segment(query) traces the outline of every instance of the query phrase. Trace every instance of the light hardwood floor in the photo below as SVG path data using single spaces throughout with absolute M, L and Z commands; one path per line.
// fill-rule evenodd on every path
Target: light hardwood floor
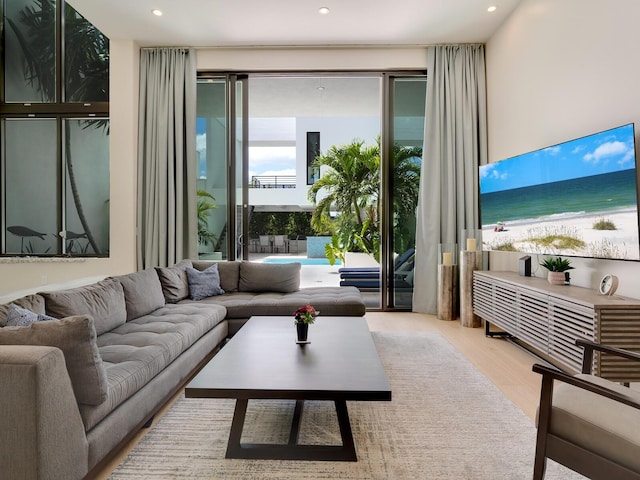
M 439 333 L 451 343 L 529 417 L 534 419 L 539 400 L 540 376 L 532 372 L 531 366 L 540 360 L 521 348 L 501 338 L 489 338 L 484 335 L 484 328 L 463 328 L 458 321 L 442 321 L 430 315 L 410 313 L 367 312 L 366 317 L 372 331 L 405 332 L 413 332 L 422 331 Z M 145 429 L 136 436 L 120 453 L 96 478 L 107 479 L 110 474 L 144 436 L 151 429 Z M 152 428 L 164 412 L 168 410 L 177 398 L 177 395 L 155 419 Z

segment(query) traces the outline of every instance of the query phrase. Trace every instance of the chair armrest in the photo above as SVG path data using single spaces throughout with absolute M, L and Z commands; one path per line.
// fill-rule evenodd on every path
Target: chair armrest
M 552 385 L 555 380 L 563 382 L 605 397 L 630 406 L 634 408 L 640 409 L 640 402 L 633 398 L 597 384 L 592 383 L 578 377 L 567 374 L 557 369 L 538 364 L 533 364 L 532 371 L 543 375 L 543 383 L 550 381 Z
M 634 361 L 640 361 L 640 354 L 632 351 L 612 347 L 601 344 L 582 338 L 578 338 L 574 341 L 576 345 L 584 348 L 582 368 L 582 373 L 590 374 L 593 363 L 593 355 L 594 351 L 597 351 L 625 358 Z

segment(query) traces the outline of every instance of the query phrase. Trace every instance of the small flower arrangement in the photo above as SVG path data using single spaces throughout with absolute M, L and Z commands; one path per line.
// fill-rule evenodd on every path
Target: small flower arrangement
M 306 305 L 298 308 L 294 313 L 295 324 L 313 324 L 316 318 L 320 312 L 315 309 L 312 305 Z

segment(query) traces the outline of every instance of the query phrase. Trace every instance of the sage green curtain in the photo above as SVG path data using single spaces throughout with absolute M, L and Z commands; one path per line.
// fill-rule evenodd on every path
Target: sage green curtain
M 429 46 L 427 53 L 427 92 L 425 122 L 425 140 L 417 216 L 415 277 L 413 303 L 413 311 L 432 314 L 437 313 L 437 281 L 438 247 L 440 243 L 460 243 L 462 229 L 479 229 L 478 165 L 487 163 L 486 80 L 484 45 L 465 45 Z
M 140 67 L 137 215 L 137 259 L 138 269 L 160 266 L 169 266 L 185 258 L 196 258 L 197 250 L 196 163 L 196 53 L 194 49 L 174 48 L 155 48 L 141 50 Z

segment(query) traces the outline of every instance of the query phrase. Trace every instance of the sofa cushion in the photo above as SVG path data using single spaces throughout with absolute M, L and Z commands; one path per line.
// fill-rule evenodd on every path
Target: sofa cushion
M 271 316 L 276 315 L 291 316 L 293 322 L 293 312 L 300 306 L 310 304 L 320 311 L 322 316 L 363 316 L 366 312 L 366 307 L 360 291 L 354 287 L 313 287 L 304 288 L 292 293 L 285 293 L 267 292 L 263 293 L 247 292 L 237 292 L 208 298 L 198 301 L 198 303 L 223 305 L 227 311 L 227 319 L 247 319 L 252 316 L 257 315 Z M 180 304 L 192 302 L 191 300 L 184 300 Z
M 104 366 L 98 350 L 93 319 L 86 315 L 79 315 L 57 320 L 40 322 L 24 327 L 5 327 L 0 330 L 0 345 L 28 345 L 51 346 L 59 348 L 63 352 L 67 369 L 78 404 L 99 405 L 107 399 L 107 378 Z
M 230 293 L 238 291 L 240 271 L 240 262 L 236 261 L 225 262 L 199 261 L 193 261 L 193 267 L 201 271 L 208 268 L 213 264 L 217 264 L 220 277 L 220 286 L 226 293 Z
M 186 272 L 188 281 L 190 298 L 193 300 L 200 300 L 207 297 L 219 295 L 225 293 L 223 289 L 220 286 L 220 278 L 217 264 L 214 264 L 205 270 L 200 271 L 191 267 L 186 267 Z
M 299 290 L 300 286 L 300 276 L 301 264 L 297 262 L 282 264 L 269 264 L 243 261 L 240 265 L 240 272 L 239 291 L 243 292 L 271 292 L 290 293 Z
M 56 319 L 45 314 L 39 314 L 11 303 L 8 308 L 6 326 L 27 326 L 39 321 L 56 320 Z
M 24 308 L 38 314 L 45 314 L 45 302 L 43 296 L 36 294 L 31 294 L 12 301 L 12 303 L 22 308 Z M 0 328 L 6 325 L 8 310 L 10 303 L 0 305 Z
M 156 267 L 156 271 L 158 275 L 162 288 L 163 293 L 166 303 L 175 303 L 189 297 L 189 287 L 186 272 L 186 267 L 192 267 L 192 260 L 185 259 L 171 267 Z
M 45 300 L 47 314 L 58 318 L 62 318 L 77 315 L 90 315 L 93 319 L 95 328 L 98 335 L 110 330 L 126 322 L 127 314 L 123 287 L 118 280 L 111 278 L 89 285 L 72 289 L 41 293 Z
M 90 430 L 115 408 L 137 392 L 166 367 L 207 333 L 224 321 L 226 310 L 222 306 L 202 304 L 198 301 L 190 304 L 168 304 L 152 313 L 133 320 L 97 338 L 100 354 L 105 365 L 109 387 L 107 401 L 98 406 L 81 406 L 80 411 L 86 430 Z
M 160 281 L 155 269 L 150 268 L 144 270 L 116 277 L 115 278 L 122 284 L 126 305 L 126 322 L 150 313 L 165 305 L 165 299 Z

